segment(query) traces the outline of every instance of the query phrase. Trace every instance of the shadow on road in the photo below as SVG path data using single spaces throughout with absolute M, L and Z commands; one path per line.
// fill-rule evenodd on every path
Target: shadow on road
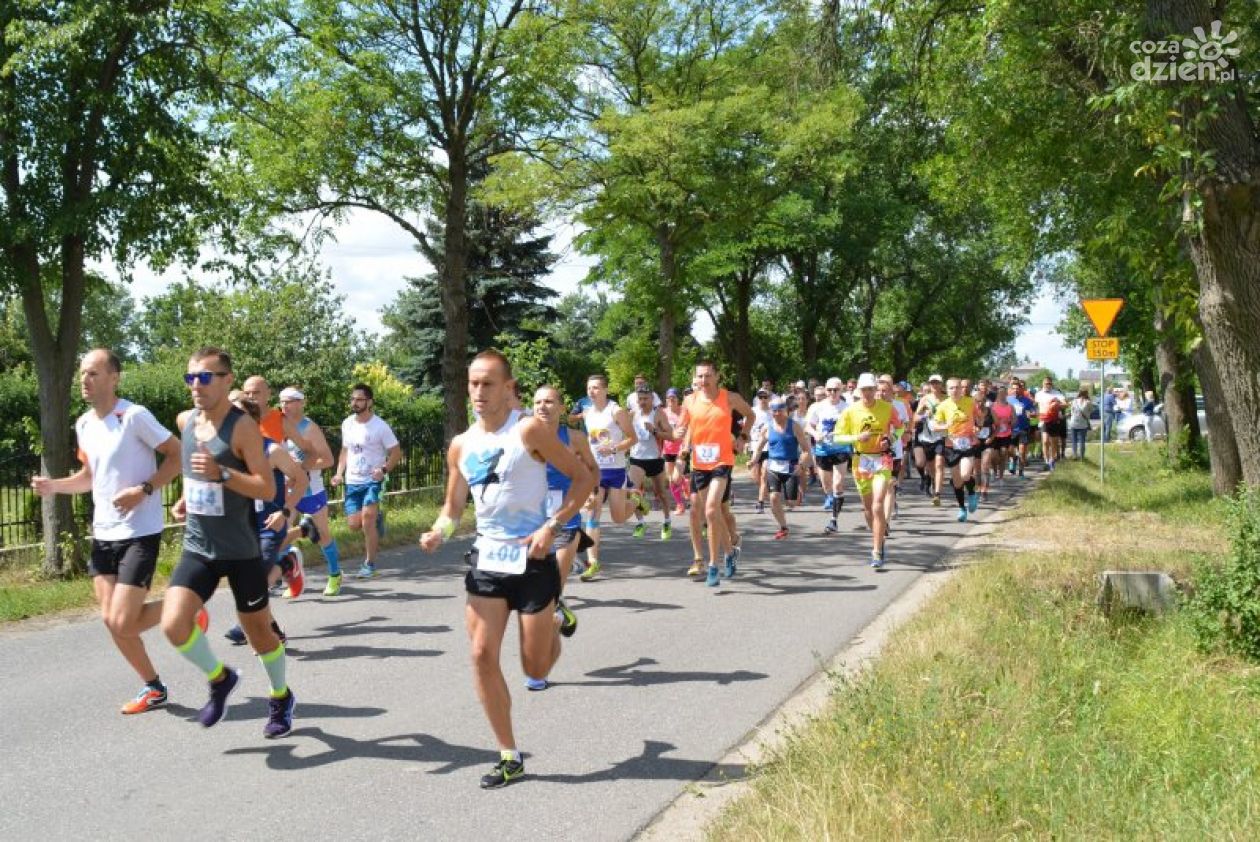
M 359 620 L 319 627 L 313 630 L 315 633 L 307 635 L 291 635 L 288 640 L 315 640 L 367 634 L 392 634 L 403 635 L 426 634 L 438 634 L 450 632 L 452 628 L 448 625 L 419 626 L 390 624 L 389 618 L 377 615 Z
M 445 654 L 444 650 L 424 649 L 412 649 L 396 647 L 384 647 L 360 645 L 338 645 L 329 649 L 304 651 L 289 650 L 288 654 L 298 661 L 324 661 L 356 658 L 379 659 L 397 657 L 435 657 Z
M 410 763 L 436 763 L 440 765 L 428 774 L 447 774 L 466 768 L 493 763 L 498 757 L 497 752 L 452 744 L 423 733 L 395 735 L 369 740 L 358 740 L 329 733 L 316 726 L 296 728 L 285 742 L 245 748 L 228 749 L 226 755 L 263 755 L 268 768 L 275 770 L 297 771 L 321 767 L 333 763 L 364 758 L 400 761 Z M 297 754 L 311 748 L 311 740 L 321 742 L 327 749 L 311 755 Z M 303 713 L 309 712 L 309 707 L 303 706 Z
M 622 780 L 670 780 L 693 781 L 708 777 L 727 780 L 743 778 L 746 773 L 746 766 L 739 764 L 716 764 L 712 761 L 663 757 L 677 747 L 672 744 L 660 741 L 646 740 L 641 755 L 621 761 L 606 769 L 579 775 L 563 774 L 537 775 L 527 775 L 523 782 L 535 781 L 571 784 L 593 783 Z
M 659 663 L 654 659 L 644 657 L 628 664 L 602 668 L 584 674 L 596 680 L 590 681 L 554 681 L 551 686 L 632 686 L 636 687 L 689 682 L 703 682 L 726 685 L 738 682 L 756 681 L 768 678 L 767 674 L 742 670 L 722 672 L 644 670 L 639 668 Z

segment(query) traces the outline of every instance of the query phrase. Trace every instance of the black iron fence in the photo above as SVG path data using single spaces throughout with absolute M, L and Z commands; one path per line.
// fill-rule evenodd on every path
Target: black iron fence
M 42 540 L 41 502 L 30 488 L 30 479 L 40 471 L 40 457 L 30 449 L 0 458 L 0 548 L 9 548 L 39 544 Z M 391 494 L 441 486 L 445 481 L 445 452 L 441 424 L 435 424 L 430 427 L 407 430 L 396 430 L 402 454 L 401 460 L 389 477 L 387 492 Z M 76 518 L 85 531 L 92 521 L 91 495 L 81 495 L 75 498 L 74 510 Z M 180 478 L 161 491 L 168 524 L 174 522 L 168 512 L 182 494 Z M 340 429 L 331 428 L 326 433 L 335 460 L 340 449 Z M 342 490 L 328 487 L 330 503 L 340 505 Z M 324 471 L 326 488 L 333 471 Z

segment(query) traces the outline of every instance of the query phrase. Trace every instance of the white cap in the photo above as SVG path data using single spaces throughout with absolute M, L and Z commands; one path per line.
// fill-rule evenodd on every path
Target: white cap
M 293 387 L 285 387 L 280 393 L 279 398 L 281 402 L 284 402 L 294 400 L 304 400 L 304 393 Z
M 877 388 L 877 382 L 873 373 L 867 372 L 862 372 L 858 378 L 856 386 L 857 389 L 872 388 Z
M 836 377 L 831 377 L 826 381 L 825 388 L 844 388 L 844 383 L 840 378 Z
M 937 382 L 943 382 L 943 377 L 939 374 L 932 374 L 928 379 L 928 383 Z
M 806 382 L 803 380 L 799 380 L 794 384 L 794 388 L 801 389 L 806 389 Z

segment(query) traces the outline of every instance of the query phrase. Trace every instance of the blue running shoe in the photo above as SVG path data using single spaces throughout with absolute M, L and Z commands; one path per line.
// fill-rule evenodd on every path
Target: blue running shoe
M 229 629 L 224 636 L 228 639 L 235 645 L 244 645 L 246 642 L 246 637 L 241 626 L 238 624 Z
M 732 578 L 736 573 L 737 567 L 737 563 L 741 550 L 739 546 L 734 546 L 725 557 L 725 578 Z
M 968 495 L 967 505 L 968 511 L 973 513 L 977 511 L 979 503 L 979 495 L 975 492 L 973 492 Z
M 264 727 L 264 737 L 270 739 L 286 736 L 292 731 L 292 725 L 293 715 L 296 705 L 295 697 L 291 690 L 286 690 L 286 695 L 278 698 L 270 698 L 268 702 L 269 711 L 268 720 Z
M 967 520 L 968 514 L 966 507 L 960 507 L 958 511 L 957 520 L 959 522 L 964 522 Z
M 838 532 L 838 526 L 835 518 L 830 518 L 824 528 L 824 534 L 833 534 Z
M 707 574 L 706 583 L 708 587 L 715 588 L 719 586 L 720 580 L 718 568 L 714 565 L 710 565 L 707 569 Z
M 219 681 L 210 683 L 209 689 L 210 693 L 208 701 L 201 709 L 198 714 L 198 720 L 202 726 L 207 728 L 212 727 L 222 720 L 226 713 L 228 698 L 237 686 L 239 682 L 239 672 L 230 668 L 225 668 L 224 673 Z
M 882 552 L 872 551 L 871 558 L 869 564 L 871 568 L 878 570 L 882 568 L 884 564 L 884 560 Z
M 549 682 L 545 679 L 537 679 L 527 676 L 525 677 L 525 686 L 528 691 L 543 691 L 549 688 Z
M 831 512 L 833 505 L 834 497 L 831 493 L 825 495 L 822 506 L 822 510 L 826 512 Z

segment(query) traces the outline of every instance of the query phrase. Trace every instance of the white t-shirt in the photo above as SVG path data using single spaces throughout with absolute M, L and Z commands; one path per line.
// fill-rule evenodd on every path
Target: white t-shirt
M 400 444 L 389 425 L 378 416 L 374 415 L 365 423 L 360 423 L 353 414 L 342 422 L 342 447 L 348 451 L 345 483 L 352 485 L 372 482 L 372 471 L 383 466 L 387 459 L 389 450 Z
M 1039 417 L 1044 421 L 1046 415 L 1050 408 L 1052 402 L 1056 400 L 1060 403 L 1059 420 L 1062 420 L 1067 410 L 1067 402 L 1065 397 L 1062 392 L 1052 388 L 1048 390 L 1044 389 L 1038 391 L 1035 396 L 1035 400 L 1037 407 Z
M 770 410 L 758 408 L 754 405 L 753 409 L 754 415 L 754 419 L 750 428 L 748 444 L 748 451 L 750 454 L 760 441 L 764 440 L 768 434 L 769 426 L 772 416 Z
M 609 400 L 603 410 L 598 410 L 593 404 L 586 409 L 584 415 L 584 423 L 591 449 L 597 464 L 601 470 L 613 470 L 625 467 L 625 453 L 619 450 L 606 454 L 601 454 L 599 448 L 606 445 L 615 448 L 625 439 L 624 433 L 616 418 L 617 413 L 620 408 L 616 402 Z
M 904 400 L 895 399 L 891 402 L 896 417 L 895 428 L 910 429 L 912 425 L 912 417 L 910 407 Z M 893 440 L 893 455 L 895 459 L 904 459 L 904 444 L 900 435 Z
M 662 458 L 658 440 L 656 436 L 656 414 L 658 410 L 654 408 L 644 415 L 636 407 L 631 413 L 632 427 L 635 433 L 636 440 L 629 453 L 630 458 L 642 460 L 650 460 Z
M 120 398 L 110 413 L 102 419 L 91 409 L 80 416 L 75 425 L 80 459 L 88 466 L 92 474 L 93 520 L 93 537 L 97 540 L 117 541 L 160 533 L 164 523 L 161 496 L 156 491 L 125 515 L 112 504 L 113 497 L 123 489 L 141 485 L 152 477 L 157 468 L 155 449 L 172 437 L 172 433 L 160 424 L 148 409 Z
M 811 430 L 815 431 L 816 444 L 831 445 L 835 427 L 840 416 L 847 407 L 846 403 L 842 398 L 837 404 L 828 399 L 824 399 L 811 405 L 807 413 L 806 420 L 807 431 Z

